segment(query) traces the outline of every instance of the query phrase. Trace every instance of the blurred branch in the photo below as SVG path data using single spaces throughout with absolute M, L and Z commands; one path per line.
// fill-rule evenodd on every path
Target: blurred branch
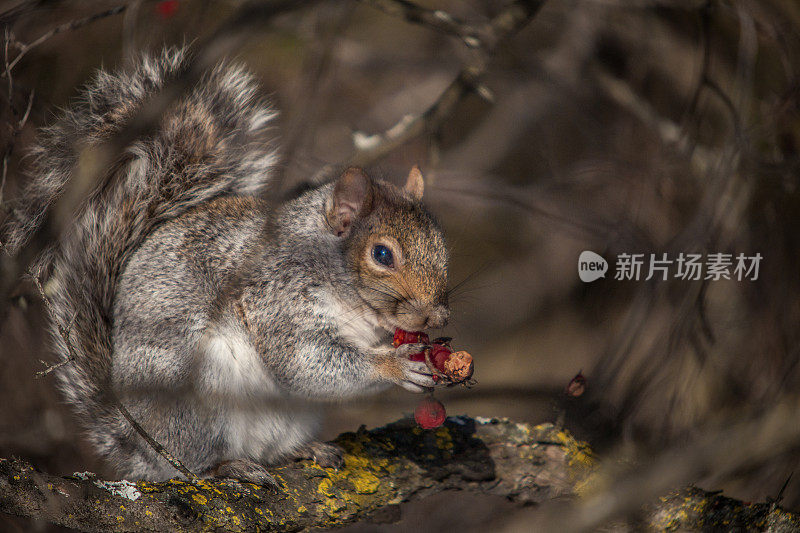
M 481 33 L 488 36 L 483 47 L 472 51 L 472 57 L 462 68 L 456 77 L 426 111 L 416 115 L 406 115 L 396 124 L 384 132 L 368 136 L 360 132 L 354 133 L 353 139 L 356 150 L 347 163 L 351 165 L 365 166 L 381 158 L 403 144 L 427 131 L 434 131 L 452 112 L 464 96 L 475 90 L 480 90 L 479 83 L 480 79 L 485 73 L 497 45 L 503 40 L 512 36 L 529 22 L 544 4 L 544 0 L 519 0 L 514 2 L 490 21 L 481 29 Z
M 480 30 L 442 10 L 433 10 L 415 4 L 406 0 L 359 0 L 363 3 L 374 7 L 390 15 L 402 17 L 409 22 L 423 25 L 461 39 L 469 48 L 477 48 L 484 45 Z
M 182 474 L 193 483 L 199 482 L 198 476 L 192 472 L 175 457 L 162 445 L 149 434 L 135 419 L 130 413 L 121 401 L 115 398 L 114 403 L 122 415 L 131 425 L 134 429 L 148 444 L 151 448 L 173 466 L 176 470 Z
M 6 68 L 0 77 L 5 77 L 9 76 L 10 72 L 23 57 L 29 51 L 54 36 L 61 33 L 79 28 L 101 19 L 121 13 L 127 8 L 127 5 L 120 5 L 102 12 L 79 19 L 68 22 L 55 27 L 29 43 L 20 43 L 15 41 L 16 46 L 20 51 L 11 62 L 6 64 Z
M 614 76 L 602 69 L 596 68 L 594 72 L 599 85 L 610 99 L 628 111 L 646 125 L 654 130 L 665 144 L 672 147 L 689 158 L 693 168 L 699 175 L 705 175 L 711 172 L 718 158 L 713 151 L 705 147 L 692 143 L 684 133 L 679 125 L 667 118 L 662 116 L 647 102 L 636 94 L 627 82 Z
M 752 468 L 779 455 L 800 448 L 800 425 L 790 423 L 800 407 L 800 399 L 786 399 L 765 413 L 743 417 L 735 421 L 727 420 L 726 425 L 709 428 L 700 433 L 687 444 L 674 445 L 655 457 L 648 455 L 631 466 L 622 467 L 619 463 L 609 462 L 597 473 L 593 481 L 597 489 L 593 490 L 589 487 L 584 498 L 575 503 L 554 506 L 546 512 L 543 529 L 573 532 L 592 531 L 612 520 L 636 514 L 643 506 L 669 491 L 707 475 L 712 475 L 719 479 L 746 468 Z M 532 517 L 528 513 L 520 518 L 519 525 Z M 790 523 L 794 529 L 798 527 L 797 516 Z M 770 531 L 797 531 L 790 528 Z M 749 530 L 757 524 L 750 524 Z

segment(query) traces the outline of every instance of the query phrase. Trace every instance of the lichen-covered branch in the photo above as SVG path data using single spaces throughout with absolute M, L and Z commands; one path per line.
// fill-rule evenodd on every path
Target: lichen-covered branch
M 642 528 L 655 531 L 768 531 L 772 533 L 788 533 L 800 530 L 800 518 L 797 514 L 786 511 L 774 503 L 746 503 L 726 497 L 718 493 L 710 493 L 695 487 L 690 487 L 685 489 L 673 492 L 661 498 L 645 512 Z
M 176 480 L 160 483 L 101 482 L 93 479 L 63 478 L 36 473 L 29 465 L 17 460 L 0 460 L 0 512 L 25 516 L 87 531 L 199 531 L 211 528 L 232 531 L 255 530 L 292 531 L 310 527 L 328 527 L 379 516 L 382 520 L 397 514 L 397 505 L 412 498 L 452 488 L 503 495 L 521 502 L 540 502 L 571 493 L 588 476 L 593 462 L 588 447 L 549 424 L 534 426 L 501 420 L 477 420 L 465 417 L 450 418 L 442 428 L 421 431 L 408 419 L 375 430 L 341 434 L 335 441 L 345 450 L 345 466 L 338 470 L 322 468 L 308 460 L 269 469 L 282 487 L 276 489 L 224 480 L 205 480 L 197 484 Z
M 550 424 L 530 425 L 504 420 L 451 417 L 441 429 L 419 430 L 411 420 L 402 420 L 381 428 L 342 434 L 335 440 L 345 451 L 345 466 L 338 470 L 322 468 L 310 461 L 300 461 L 269 469 L 280 485 L 278 489 L 225 480 L 204 480 L 194 484 L 177 479 L 161 483 L 100 481 L 85 473 L 63 478 L 39 473 L 23 461 L 0 459 L 0 511 L 87 531 L 198 531 L 211 529 L 225 531 L 294 531 L 312 527 L 333 527 L 350 522 L 374 519 L 384 521 L 399 517 L 399 503 L 448 489 L 470 490 L 505 496 L 521 503 L 546 502 L 558 496 L 578 494 L 590 486 L 595 460 L 588 446 Z M 643 511 L 642 529 L 762 528 L 770 526 L 772 531 L 791 531 L 800 526 L 798 517 L 771 503 L 747 504 L 690 487 L 665 496 Z

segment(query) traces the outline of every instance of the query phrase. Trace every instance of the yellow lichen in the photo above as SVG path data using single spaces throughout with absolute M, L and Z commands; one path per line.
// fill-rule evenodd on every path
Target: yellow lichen
M 319 492 L 328 497 L 333 497 L 333 494 L 331 492 L 332 485 L 332 481 L 329 477 L 321 481 L 318 486 L 318 492 Z
M 436 445 L 440 449 L 449 451 L 453 449 L 454 447 L 452 436 L 448 428 L 444 427 L 441 427 L 435 431 Z
M 564 446 L 568 462 L 568 466 L 573 467 L 594 468 L 596 462 L 588 445 L 575 439 L 564 430 L 559 430 L 556 435 L 558 442 Z
M 381 480 L 376 476 L 366 471 L 361 471 L 351 481 L 355 489 L 358 494 L 372 494 L 377 492 Z
M 205 505 L 208 503 L 208 499 L 204 495 L 197 493 L 192 495 L 192 499 L 197 503 L 201 505 Z

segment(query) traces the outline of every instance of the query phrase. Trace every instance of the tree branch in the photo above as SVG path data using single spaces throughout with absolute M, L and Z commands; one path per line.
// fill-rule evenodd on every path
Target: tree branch
M 429 9 L 415 4 L 406 0 L 359 0 L 363 3 L 374 7 L 392 16 L 400 16 L 409 22 L 423 25 L 444 33 L 458 38 L 463 41 L 465 45 L 471 48 L 476 48 L 483 45 L 480 30 L 458 19 L 445 11 Z
M 453 417 L 440 429 L 423 431 L 406 419 L 375 430 L 341 434 L 335 441 L 345 450 L 345 466 L 339 470 L 325 469 L 307 460 L 269 469 L 282 486 L 278 489 L 220 480 L 203 480 L 196 484 L 175 480 L 162 483 L 136 482 L 112 482 L 37 474 L 28 464 L 18 460 L 0 460 L 0 511 L 88 531 L 125 531 L 138 530 L 167 531 L 198 531 L 210 528 L 231 531 L 253 530 L 292 531 L 310 527 L 330 527 L 381 515 L 384 520 L 404 501 L 448 489 L 467 489 L 506 496 L 520 502 L 540 502 L 573 492 L 574 485 L 587 477 L 593 461 L 587 447 L 551 425 L 532 426 L 504 421 Z
M 87 25 L 97 20 L 118 14 L 124 11 L 128 5 L 120 5 L 113 8 L 79 19 L 68 22 L 55 27 L 41 35 L 33 41 L 27 44 L 23 43 L 19 45 L 19 53 L 11 62 L 6 64 L 6 68 L 0 77 L 10 76 L 10 72 L 25 55 L 28 51 L 56 35 L 68 31 L 74 30 Z
M 494 51 L 499 43 L 513 35 L 528 23 L 544 4 L 544 0 L 519 0 L 514 2 L 480 29 L 482 47 L 473 51 L 473 56 L 462 68 L 455 78 L 428 109 L 417 115 L 406 115 L 396 124 L 384 132 L 368 136 L 360 132 L 354 134 L 353 139 L 356 150 L 347 163 L 351 165 L 365 166 L 381 158 L 399 146 L 427 131 L 433 131 L 452 113 L 456 106 L 466 94 L 476 90 L 480 91 L 479 81 L 486 71 Z
M 227 480 L 203 480 L 196 484 L 175 480 L 160 483 L 99 481 L 87 473 L 65 478 L 36 473 L 30 465 L 17 459 L 0 459 L 0 511 L 88 531 L 199 531 L 211 528 L 222 531 L 292 531 L 314 527 L 333 527 L 356 521 L 374 519 L 398 519 L 400 503 L 452 488 L 505 496 L 520 503 L 538 503 L 581 492 L 594 470 L 594 458 L 588 446 L 550 424 L 534 425 L 514 423 L 507 420 L 450 417 L 442 428 L 424 431 L 405 419 L 375 430 L 341 434 L 335 441 L 345 450 L 345 466 L 339 470 L 322 468 L 307 460 L 269 468 L 282 487 L 275 489 Z M 694 488 L 673 492 L 644 511 L 644 529 L 684 529 L 738 524 L 744 527 L 769 523 L 777 532 L 800 526 L 800 518 L 771 503 L 747 504 Z

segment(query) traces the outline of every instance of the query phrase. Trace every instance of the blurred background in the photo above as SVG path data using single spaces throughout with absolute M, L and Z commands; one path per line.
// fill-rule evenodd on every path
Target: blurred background
M 691 441 L 697 434 L 766 412 L 800 390 L 800 190 L 800 5 L 793 0 L 664 1 L 564 0 L 546 3 L 521 27 L 503 37 L 481 30 L 511 4 L 510 0 L 417 1 L 424 8 L 441 10 L 477 33 L 464 36 L 402 14 L 403 2 L 367 0 L 311 3 L 280 16 L 251 34 L 234 56 L 254 72 L 281 115 L 273 132 L 284 153 L 280 171 L 290 185 L 321 179 L 354 160 L 375 175 L 400 182 L 417 163 L 427 178 L 425 201 L 442 222 L 451 248 L 452 321 L 442 332 L 475 356 L 477 386 L 437 392 L 450 413 L 560 424 L 592 444 L 600 456 L 645 458 Z M 25 182 L 26 156 L 38 129 L 52 121 L 97 68 L 124 68 L 133 53 L 202 41 L 238 9 L 239 1 L 11 1 L 0 7 L 6 69 L 0 80 L 1 203 L 12 200 Z M 52 359 L 43 330 L 45 308 L 29 287 L 6 280 L 0 340 L 0 456 L 19 455 L 46 472 L 61 474 L 90 470 L 112 476 L 81 439 L 80 429 L 55 390 L 52 377 L 35 377 Z M 680 280 L 645 279 L 648 261 L 639 280 L 614 280 L 616 256 L 626 254 L 722 253 L 763 256 L 757 280 Z M 701 487 L 753 502 L 777 496 L 786 482 L 782 505 L 800 509 L 800 478 L 788 479 L 800 463 L 800 442 L 793 441 L 764 460 L 701 473 L 694 479 Z M 392 525 L 355 524 L 351 531 L 484 530 L 489 523 L 500 528 L 517 506 L 498 497 L 438 495 L 406 506 L 402 522 Z M 412 412 L 419 398 L 399 390 L 375 400 L 359 400 L 334 411 L 323 436 L 385 424 Z M 611 263 L 605 278 L 586 284 L 577 276 L 578 255 L 586 249 L 599 253 Z M 368 149 L 386 131 L 402 132 L 400 140 L 381 153 Z M 586 392 L 577 398 L 564 394 L 565 387 L 579 371 L 587 380 Z M 784 421 L 796 433 L 800 415 Z M 25 523 L 11 519 L 8 526 L 26 530 Z

